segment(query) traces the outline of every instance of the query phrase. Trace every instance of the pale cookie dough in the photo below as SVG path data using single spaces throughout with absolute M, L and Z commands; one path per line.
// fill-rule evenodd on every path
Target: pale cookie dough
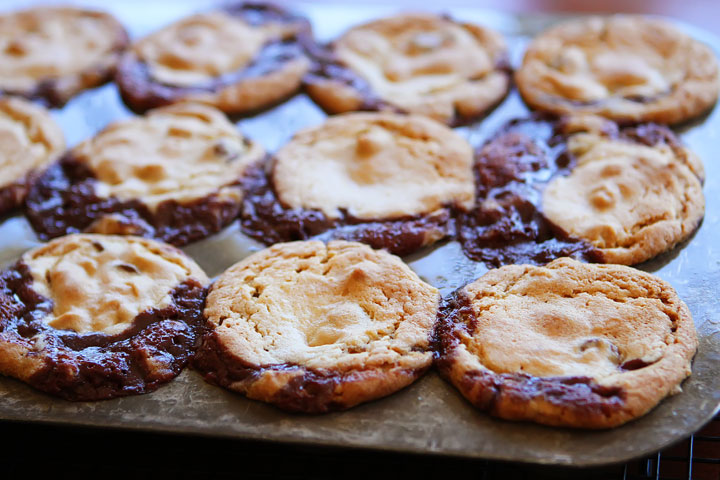
M 392 110 L 429 116 L 441 122 L 453 125 L 467 123 L 484 114 L 504 97 L 510 85 L 510 74 L 507 64 L 505 42 L 499 34 L 483 26 L 455 21 L 445 16 L 418 13 L 401 15 L 377 20 L 352 28 L 329 46 L 327 51 L 317 50 L 315 57 L 315 64 L 305 82 L 309 95 L 323 108 L 332 114 L 358 110 Z
M 710 48 L 688 36 L 663 20 L 629 15 L 618 15 L 610 17 L 594 17 L 566 22 L 543 33 L 533 40 L 515 77 L 518 88 L 525 101 L 533 108 L 558 114 L 573 113 L 590 113 L 602 115 L 619 122 L 654 122 L 674 124 L 699 116 L 715 104 L 720 86 L 717 60 Z
M 173 23 L 135 43 L 122 59 L 116 79 L 125 103 L 137 111 L 188 100 L 210 104 L 228 113 L 245 113 L 267 107 L 289 96 L 297 91 L 309 66 L 309 62 L 300 43 L 303 38 L 311 36 L 309 22 L 276 6 L 246 3 L 219 10 L 196 14 Z
M 600 254 L 602 262 L 631 265 L 640 263 L 672 248 L 695 232 L 704 216 L 704 198 L 701 181 L 703 173 L 702 163 L 694 154 L 681 145 L 663 142 L 649 144 L 641 139 L 623 136 L 623 129 L 618 136 L 610 136 L 590 129 L 570 134 L 566 139 L 567 152 L 577 160 L 569 174 L 557 177 L 543 190 L 542 211 L 547 218 L 570 236 L 590 243 Z M 652 128 L 640 126 L 632 131 Z
M 0 93 L 18 95 L 33 99 L 43 100 L 52 106 L 61 106 L 80 91 L 97 86 L 109 80 L 114 73 L 117 61 L 129 42 L 127 34 L 121 24 L 109 14 L 97 11 L 72 7 L 41 6 L 0 15 Z
M 68 152 L 59 163 L 48 171 L 33 188 L 28 198 L 28 215 L 37 233 L 49 238 L 71 232 L 91 230 L 100 233 L 133 233 L 157 238 L 179 245 L 202 238 L 220 230 L 238 215 L 242 199 L 241 179 L 247 167 L 265 157 L 264 148 L 243 137 L 223 113 L 212 107 L 199 104 L 178 104 L 150 111 L 147 115 L 113 123 L 94 137 L 83 142 Z
M 691 362 L 698 345 L 696 333 L 690 312 L 671 286 L 653 275 L 624 266 L 587 264 L 561 257 L 544 267 L 513 265 L 494 270 L 459 290 L 440 315 L 439 335 L 441 342 L 438 364 L 441 372 L 471 403 L 495 416 L 511 420 L 527 420 L 549 425 L 588 428 L 615 427 L 645 414 L 667 396 L 681 391 L 680 384 L 691 372 Z
M 0 373 L 17 378 L 40 390 L 71 400 L 96 400 L 151 391 L 175 377 L 185 365 L 195 348 L 197 332 L 200 325 L 208 278 L 198 265 L 174 247 L 151 240 L 136 237 L 77 234 L 63 237 L 28 252 L 12 267 L 0 274 Z
M 397 257 L 358 243 L 338 241 L 327 244 L 315 241 L 278 244 L 250 256 L 230 268 L 213 284 L 204 310 L 209 326 L 192 364 L 210 382 L 287 410 L 317 413 L 343 409 L 388 395 L 410 384 L 430 367 L 432 360 L 431 339 L 439 301 L 438 290 L 425 283 Z
M 472 160 L 472 150 L 468 142 L 448 128 L 419 116 L 376 113 L 357 113 L 333 117 L 320 126 L 301 131 L 287 144 L 276 153 L 273 168 L 273 180 L 280 200 L 289 207 L 321 210 L 328 218 L 335 219 L 341 217 L 341 210 L 358 219 L 379 219 L 429 213 L 451 204 L 470 208 L 473 200 L 473 180 L 470 171 Z
M 332 117 L 321 125 L 300 131 L 275 154 L 266 181 L 250 189 L 243 215 L 245 231 L 267 243 L 307 238 L 325 231 L 332 237 L 358 241 L 402 255 L 452 234 L 450 215 L 452 210 L 471 208 L 474 199 L 472 171 L 473 152 L 468 142 L 444 125 L 422 116 L 387 113 L 350 113 Z
M 48 164 L 56 160 L 65 148 L 65 144 L 62 131 L 49 114 L 42 108 L 19 98 L 3 97 L 0 101 L 0 216 L 22 205 L 30 185 Z

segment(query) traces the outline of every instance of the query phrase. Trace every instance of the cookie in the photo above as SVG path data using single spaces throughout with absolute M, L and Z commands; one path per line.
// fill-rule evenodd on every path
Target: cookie
M 309 62 L 302 45 L 312 36 L 309 22 L 277 6 L 260 3 L 248 2 L 229 6 L 216 11 L 197 14 L 180 20 L 136 42 L 123 57 L 120 62 L 116 78 L 123 100 L 133 110 L 141 112 L 151 108 L 189 100 L 210 104 L 228 113 L 246 113 L 266 108 L 294 94 L 300 87 L 302 78 L 309 68 Z
M 560 257 L 569 256 L 587 261 L 633 265 L 649 259 L 672 248 L 692 235 L 704 216 L 704 198 L 701 183 L 704 177 L 702 162 L 665 126 L 646 124 L 622 128 L 612 121 L 596 116 L 574 116 L 554 119 L 537 115 L 529 118 L 512 121 L 478 151 L 475 167 L 477 181 L 476 204 L 473 210 L 462 215 L 458 222 L 458 237 L 468 257 L 494 267 L 511 263 L 543 264 Z
M 441 343 L 437 364 L 441 373 L 475 406 L 495 416 L 510 420 L 527 420 L 549 425 L 586 428 L 606 428 L 615 427 L 645 414 L 667 396 L 681 391 L 680 384 L 691 372 L 691 362 L 697 348 L 697 336 L 690 312 L 671 286 L 655 276 L 626 266 L 587 264 L 563 257 L 545 266 L 513 265 L 494 270 L 456 292 L 439 315 L 438 335 Z
M 81 143 L 68 152 L 33 185 L 26 200 L 26 214 L 39 237 L 45 239 L 83 231 L 110 234 L 130 234 L 156 238 L 179 246 L 208 236 L 219 231 L 238 216 L 242 200 L 241 178 L 249 164 L 255 163 L 265 155 L 262 147 L 244 138 L 222 112 L 209 106 L 197 104 L 178 104 L 150 111 L 146 116 L 122 120 L 111 124 L 94 137 Z
M 445 126 L 425 117 L 385 113 L 350 113 L 329 118 L 324 124 L 300 131 L 275 154 L 269 165 L 259 166 L 246 179 L 246 198 L 243 209 L 242 226 L 245 233 L 267 244 L 308 238 L 326 232 L 325 237 L 359 241 L 402 256 L 453 234 L 454 226 L 451 213 L 456 209 L 469 208 L 473 205 L 472 148 L 464 139 Z
M 210 382 L 289 411 L 317 413 L 343 409 L 388 395 L 410 384 L 429 368 L 432 362 L 430 343 L 439 301 L 438 290 L 425 283 L 397 257 L 354 242 L 335 241 L 328 244 L 316 241 L 278 244 L 254 254 L 231 267 L 212 285 L 205 309 L 208 324 L 200 347 L 191 364 Z
M 65 6 L 41 6 L 0 15 L 0 93 L 20 96 L 45 102 L 49 106 L 60 107 L 72 97 L 83 90 L 101 85 L 112 78 L 119 57 L 129 43 L 128 36 L 121 24 L 112 16 L 104 12 Z
M 466 124 L 483 115 L 506 95 L 510 84 L 510 73 L 505 43 L 499 34 L 485 27 L 453 20 L 447 16 L 428 14 L 404 14 L 374 21 L 354 27 L 325 48 L 319 47 L 313 50 L 314 65 L 305 80 L 307 93 L 324 109 L 331 114 L 361 110 L 383 110 L 425 115 L 438 121 L 452 125 Z
M 45 167 L 61 154 L 65 147 L 62 130 L 45 110 L 19 98 L 3 97 L 0 101 L 0 216 L 12 211 L 22 205 L 30 185 Z
M 515 76 L 518 89 L 526 103 L 533 108 L 557 114 L 578 113 L 598 114 L 623 123 L 654 122 L 668 124 L 676 124 L 701 115 L 714 105 L 718 96 L 719 80 L 717 59 L 710 48 L 688 36 L 663 20 L 631 15 L 617 15 L 609 17 L 593 17 L 565 22 L 541 34 L 532 41 Z
M 63 237 L 25 253 L 17 263 L 0 274 L 0 373 L 17 378 L 39 390 L 70 400 L 97 400 L 149 392 L 177 376 L 195 349 L 206 292 L 207 277 L 197 264 L 175 248 L 155 241 L 136 237 L 77 234 Z

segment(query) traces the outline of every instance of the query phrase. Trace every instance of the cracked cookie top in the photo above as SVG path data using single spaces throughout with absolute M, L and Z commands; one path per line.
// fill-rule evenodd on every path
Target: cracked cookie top
M 610 17 L 596 17 L 566 22 L 543 33 L 534 39 L 528 48 L 521 67 L 516 74 L 517 85 L 524 99 L 531 107 L 560 114 L 578 112 L 599 114 L 620 122 L 652 122 L 675 124 L 702 114 L 717 101 L 719 85 L 717 59 L 709 47 L 693 39 L 665 21 L 630 15 L 618 15 Z
M 90 169 L 96 178 L 95 191 L 99 197 L 113 197 L 122 200 L 138 199 L 151 208 L 166 200 L 186 202 L 218 192 L 239 197 L 239 189 L 227 187 L 239 179 L 247 167 L 264 156 L 264 149 L 258 144 L 245 139 L 221 111 L 206 105 L 187 103 L 156 109 L 143 116 L 115 122 L 94 137 L 83 142 L 71 150 L 70 155 Z
M 456 292 L 455 305 L 445 311 L 442 328 L 441 369 L 472 403 L 504 418 L 536 421 L 553 425 L 601 428 L 619 425 L 647 412 L 666 396 L 679 391 L 681 381 L 691 373 L 690 364 L 697 347 L 697 337 L 690 312 L 671 286 L 653 275 L 624 266 L 585 264 L 563 257 L 545 266 L 513 265 L 494 270 Z
M 56 330 L 71 330 L 78 333 L 98 332 L 109 335 L 116 334 L 128 328 L 139 314 L 151 308 L 161 309 L 170 305 L 172 290 L 188 278 L 194 278 L 203 284 L 209 283 L 207 277 L 197 264 L 175 249 L 155 241 L 128 236 L 70 235 L 28 252 L 20 260 L 28 267 L 33 280 L 31 286 L 37 293 L 53 301 L 53 310 L 41 320 Z
M 246 360 L 259 365 L 283 363 L 301 364 L 311 368 L 371 368 L 391 361 L 416 366 L 427 361 L 428 352 L 412 350 L 428 348 L 429 330 L 434 321 L 438 297 L 437 290 L 421 281 L 399 258 L 357 243 L 337 241 L 325 245 L 320 241 L 279 244 L 249 257 L 225 272 L 213 285 L 205 312 L 209 321 L 233 352 Z
M 383 109 L 426 115 L 445 123 L 461 123 L 480 115 L 493 106 L 504 96 L 509 87 L 509 75 L 506 65 L 506 48 L 502 37 L 490 29 L 477 25 L 455 21 L 446 16 L 416 13 L 393 16 L 353 27 L 330 45 L 330 53 L 320 57 L 314 72 L 309 79 L 310 95 L 325 108 L 335 113 L 352 110 Z M 375 108 L 368 107 L 375 102 Z
M 421 280 L 397 257 L 358 243 L 339 241 L 327 243 L 310 241 L 278 244 L 248 257 L 226 271 L 212 286 L 205 311 L 210 330 L 194 363 L 211 381 L 290 410 L 317 412 L 346 408 L 361 402 L 386 395 L 407 385 L 429 367 L 432 359 L 430 342 L 439 300 L 439 291 Z M 324 393 L 313 396 L 313 387 Z
M 222 112 L 210 106 L 200 104 L 180 103 L 151 111 L 145 115 L 114 122 L 96 135 L 73 148 L 47 170 L 31 187 L 26 200 L 26 214 L 38 235 L 45 239 L 82 231 L 109 234 L 127 234 L 151 237 L 177 245 L 184 245 L 218 232 L 238 216 L 243 198 L 241 180 L 247 168 L 265 157 L 264 149 L 241 134 Z

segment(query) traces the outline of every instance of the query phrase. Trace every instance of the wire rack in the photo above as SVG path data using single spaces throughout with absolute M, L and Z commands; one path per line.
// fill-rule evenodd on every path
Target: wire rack
M 672 447 L 647 458 L 632 462 L 624 467 L 623 479 L 632 480 L 640 479 L 669 480 L 691 479 L 696 480 L 704 479 L 715 480 L 720 480 L 720 414 L 704 428 L 686 440 Z

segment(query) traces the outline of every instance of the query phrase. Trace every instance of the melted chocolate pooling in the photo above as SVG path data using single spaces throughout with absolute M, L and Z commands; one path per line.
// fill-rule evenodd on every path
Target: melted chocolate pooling
M 539 399 L 555 405 L 561 406 L 577 414 L 591 416 L 607 416 L 624 407 L 627 394 L 621 387 L 601 385 L 591 377 L 581 376 L 553 377 L 537 377 L 521 372 L 497 373 L 487 369 L 466 371 L 462 378 L 453 383 L 474 406 L 493 413 L 501 402 L 513 405 L 524 403 L 529 404 Z M 457 291 L 442 303 L 439 313 L 436 331 L 436 365 L 442 376 L 451 381 L 451 373 L 461 341 L 461 336 L 472 336 L 477 327 L 477 320 L 470 301 L 461 291 Z
M 280 201 L 273 187 L 269 160 L 247 169 L 243 185 L 245 193 L 244 197 L 241 226 L 244 233 L 268 245 L 280 242 L 303 240 L 316 237 L 322 240 L 340 239 L 365 243 L 377 249 L 384 248 L 395 255 L 406 255 L 430 243 L 428 239 L 438 240 L 453 234 L 455 223 L 451 214 L 452 206 L 432 214 L 373 220 L 355 218 L 345 211 L 339 219 L 329 219 L 321 211 L 309 209 L 294 209 L 284 206 Z
M 542 193 L 546 185 L 556 176 L 569 174 L 575 163 L 575 159 L 566 149 L 564 136 L 559 131 L 559 123 L 544 117 L 535 116 L 527 119 L 515 120 L 506 125 L 500 132 L 477 151 L 474 169 L 476 184 L 476 204 L 474 209 L 467 213 L 461 214 L 458 220 L 458 238 L 466 255 L 473 260 L 483 262 L 491 268 L 514 263 L 544 264 L 560 257 L 568 256 L 587 261 L 596 262 L 601 260 L 599 253 L 587 242 L 569 238 L 561 229 L 550 222 L 541 212 Z
M 297 374 L 269 398 L 265 400 L 286 411 L 318 414 L 347 409 L 350 405 L 343 404 L 336 392 L 345 384 L 362 381 L 363 370 L 342 371 L 329 369 L 313 369 L 290 363 L 263 365 L 252 364 L 235 355 L 226 348 L 219 339 L 217 334 L 210 327 L 203 335 L 202 345 L 192 360 L 192 367 L 200 372 L 208 383 L 247 393 L 255 382 L 266 372 L 291 372 Z M 419 370 L 403 370 L 402 373 L 412 378 L 419 378 L 427 369 Z
M 239 203 L 230 199 L 223 199 L 214 194 L 188 202 L 180 203 L 174 200 L 161 202 L 153 212 L 139 200 L 123 201 L 114 197 L 101 198 L 95 194 L 96 178 L 91 170 L 68 153 L 57 163 L 48 168 L 32 187 L 26 198 L 26 214 L 33 228 L 41 239 L 46 240 L 73 233 L 86 231 L 95 221 L 116 213 L 122 221 L 124 231 L 115 233 L 131 234 L 154 238 L 179 246 L 204 238 L 219 231 L 237 217 L 240 207 Z
M 32 290 L 32 276 L 27 265 L 19 261 L 15 266 L 0 274 L 0 330 L 5 342 L 13 342 L 43 358 L 44 366 L 25 381 L 37 389 L 70 400 L 80 401 L 97 400 L 149 392 L 177 376 L 189 360 L 196 347 L 199 329 L 203 319 L 202 311 L 208 290 L 192 278 L 182 282 L 171 293 L 172 303 L 164 308 L 152 308 L 140 313 L 126 330 L 115 335 L 96 333 L 81 334 L 68 330 L 56 330 L 41 320 L 52 311 L 53 302 Z

